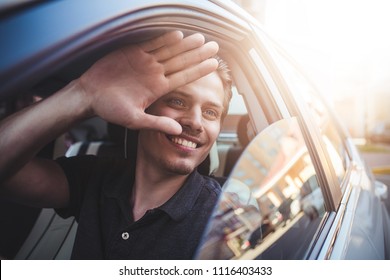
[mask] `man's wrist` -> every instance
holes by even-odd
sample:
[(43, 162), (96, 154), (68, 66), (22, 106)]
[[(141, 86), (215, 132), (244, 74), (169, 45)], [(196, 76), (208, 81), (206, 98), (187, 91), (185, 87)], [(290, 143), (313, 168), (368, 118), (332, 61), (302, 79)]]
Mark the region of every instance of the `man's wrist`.
[(94, 116), (94, 113), (91, 104), (90, 96), (88, 95), (79, 79), (77, 79), (72, 81), (65, 87), (60, 91), (65, 95), (68, 102), (67, 105), (74, 109), (73, 114), (77, 119), (86, 119)]

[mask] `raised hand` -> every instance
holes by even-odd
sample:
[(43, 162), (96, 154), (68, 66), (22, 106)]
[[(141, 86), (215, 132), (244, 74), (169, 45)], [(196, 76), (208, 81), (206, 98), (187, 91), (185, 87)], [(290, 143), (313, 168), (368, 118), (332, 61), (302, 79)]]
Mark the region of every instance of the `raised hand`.
[(141, 44), (128, 46), (113, 52), (96, 62), (78, 81), (85, 95), (89, 100), (91, 113), (97, 115), (110, 122), (116, 123), (134, 129), (155, 129), (171, 134), (181, 134), (181, 127), (175, 120), (165, 117), (153, 116), (145, 113), (146, 108), (161, 96), (175, 89), (200, 78), (214, 71), (219, 63), (211, 57), (218, 52), (218, 45), (214, 42), (206, 43), (202, 34), (194, 34), (185, 38), (181, 32), (173, 31)]

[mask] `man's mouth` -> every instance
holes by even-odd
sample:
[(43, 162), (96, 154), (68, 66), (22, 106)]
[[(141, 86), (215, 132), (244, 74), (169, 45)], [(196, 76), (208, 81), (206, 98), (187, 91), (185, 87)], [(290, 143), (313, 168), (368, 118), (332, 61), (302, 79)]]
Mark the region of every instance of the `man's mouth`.
[(190, 141), (190, 140), (175, 136), (171, 136), (167, 138), (174, 143), (182, 146), (185, 147), (193, 149), (196, 149), (198, 145), (197, 143)]

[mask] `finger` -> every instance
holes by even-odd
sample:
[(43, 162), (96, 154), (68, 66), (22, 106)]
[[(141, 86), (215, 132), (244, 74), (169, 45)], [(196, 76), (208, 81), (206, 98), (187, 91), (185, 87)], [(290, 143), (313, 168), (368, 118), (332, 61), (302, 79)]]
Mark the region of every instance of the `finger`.
[(156, 50), (167, 45), (171, 45), (181, 41), (182, 40), (184, 36), (182, 32), (180, 31), (174, 31), (163, 34), (163, 35), (153, 39), (143, 42), (137, 45), (145, 52), (150, 52), (154, 50)]
[(202, 46), (202, 47), (191, 50), (179, 55), (172, 58), (162, 63), (164, 67), (166, 76), (168, 75), (185, 69), (201, 62), (211, 57), (217, 53), (219, 48), (218, 44), (215, 42), (209, 42)]
[(173, 45), (167, 45), (161, 48), (156, 50), (152, 53), (155, 57), (157, 61), (164, 61), (173, 57), (179, 54), (187, 52), (187, 51), (201, 47), (205, 42), (205, 37), (201, 34), (197, 33), (187, 37)]
[(170, 135), (178, 135), (182, 133), (182, 128), (180, 124), (174, 120), (168, 117), (162, 116), (156, 116), (148, 114), (145, 114), (140, 122), (143, 125), (137, 128), (140, 129), (147, 129), (159, 131), (166, 133)]
[(218, 68), (218, 62), (215, 58), (211, 58), (204, 61), (185, 70), (172, 74), (167, 77), (169, 82), (169, 88), (168, 92), (169, 92), (196, 80), (213, 72)]

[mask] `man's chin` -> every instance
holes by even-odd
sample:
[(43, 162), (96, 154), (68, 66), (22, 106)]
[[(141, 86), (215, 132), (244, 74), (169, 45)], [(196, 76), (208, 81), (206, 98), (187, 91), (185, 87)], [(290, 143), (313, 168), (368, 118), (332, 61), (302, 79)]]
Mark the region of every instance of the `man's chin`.
[(170, 172), (174, 174), (181, 175), (183, 176), (191, 174), (194, 170), (194, 168), (186, 167), (177, 167), (173, 168), (170, 168)]
[(183, 176), (191, 174), (195, 169), (195, 167), (191, 165), (186, 164), (168, 163), (166, 166), (166, 168), (170, 173)]

